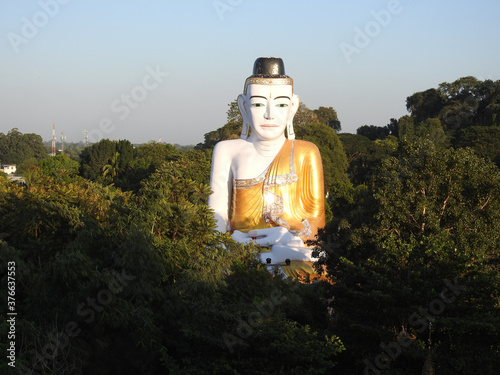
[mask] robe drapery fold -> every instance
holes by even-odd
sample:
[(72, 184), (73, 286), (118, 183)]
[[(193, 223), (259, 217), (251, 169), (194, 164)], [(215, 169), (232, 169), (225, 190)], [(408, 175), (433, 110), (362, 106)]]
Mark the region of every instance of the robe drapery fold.
[(245, 232), (255, 229), (260, 229), (278, 226), (285, 227), (293, 234), (300, 237), (304, 240), (313, 239), (317, 233), (318, 228), (323, 227), (325, 223), (323, 170), (319, 151), (313, 143), (299, 140), (286, 140), (279, 152), (266, 170), (261, 175), (251, 179), (234, 179), (230, 218), (231, 231), (237, 230)]

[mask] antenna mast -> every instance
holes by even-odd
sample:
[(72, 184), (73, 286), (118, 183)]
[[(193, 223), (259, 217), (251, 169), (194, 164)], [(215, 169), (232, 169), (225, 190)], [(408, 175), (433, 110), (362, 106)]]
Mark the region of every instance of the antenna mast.
[(64, 151), (64, 142), (66, 139), (66, 135), (65, 137), (64, 132), (61, 132), (60, 136), (61, 148), (61, 153), (65, 152)]
[(56, 137), (55, 128), (55, 124), (53, 124), (52, 131), (52, 149), (51, 156), (55, 156), (56, 154)]

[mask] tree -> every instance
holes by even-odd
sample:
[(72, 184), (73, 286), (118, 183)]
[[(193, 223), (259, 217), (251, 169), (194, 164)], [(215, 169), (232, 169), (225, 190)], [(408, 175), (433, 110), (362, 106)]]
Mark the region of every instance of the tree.
[(339, 120), (338, 121), (337, 112), (332, 108), (334, 107), (325, 107), (321, 106), (317, 109), (313, 110), (317, 117), (319, 122), (326, 124), (328, 126), (332, 127), (337, 133), (341, 131), (341, 124)]
[(3, 164), (20, 164), (24, 161), (31, 159), (40, 160), (46, 157), (48, 153), (47, 149), (44, 145), (41, 136), (32, 133), (22, 134), (16, 127), (6, 134), (0, 133), (0, 159)]
[(444, 147), (448, 147), (448, 140), (445, 131), (439, 118), (428, 118), (422, 121), (416, 123), (416, 118), (408, 116), (404, 116), (399, 119), (399, 136), (401, 141), (406, 142), (415, 142), (420, 139), (431, 140), (436, 145)]
[(370, 184), (377, 172), (377, 168), (380, 164), (381, 160), (390, 154), (391, 147), (385, 147), (378, 142), (369, 140), (367, 137), (356, 134), (343, 133), (338, 135), (345, 151), (349, 165), (347, 172), (350, 180), (354, 185)]
[(70, 179), (75, 177), (78, 175), (80, 164), (76, 161), (64, 155), (58, 155), (46, 158), (42, 160), (38, 163), (38, 167), (41, 169), (42, 173), (52, 177), (61, 178), (66, 178)]
[(438, 118), (442, 123), (445, 130), (449, 132), (462, 128), (473, 126), (489, 126), (497, 124), (500, 112), (500, 82), (488, 80), (480, 81), (474, 77), (469, 76), (458, 79), (451, 83), (444, 82), (439, 85), (437, 89), (432, 88), (422, 92), (418, 92), (407, 98), (407, 108), (415, 122), (419, 123), (430, 118)]
[(472, 94), (463, 98), (451, 100), (446, 106), (445, 105), (439, 114), (439, 118), (441, 119), (448, 129), (453, 130), (466, 127), (473, 125), (474, 119), (476, 115), (479, 103)]
[(479, 126), (496, 126), (500, 125), (500, 81), (496, 81), (486, 80), (479, 84), (476, 90), (476, 94), (479, 99), (479, 103), (477, 111), (476, 120), (475, 124)]
[(399, 137), (399, 123), (397, 119), (391, 117), (390, 122), (387, 126), (390, 135), (397, 137)]
[(364, 136), (371, 140), (381, 139), (385, 139), (389, 134), (389, 130), (387, 127), (383, 127), (372, 125), (363, 125), (357, 129), (356, 134)]
[(429, 89), (422, 92), (418, 92), (406, 98), (406, 105), (407, 109), (411, 114), (418, 122), (433, 117), (437, 117), (445, 105), (446, 103), (446, 94), (440, 90), (434, 89)]
[[(500, 237), (490, 232), (486, 238), (482, 229), (494, 230), (500, 223), (500, 217), (496, 213), (496, 203), (491, 201), (500, 187), (500, 175), (498, 169), (490, 162), (477, 158), (470, 149), (447, 149), (440, 151), (430, 142), (423, 141), (416, 144), (403, 145), (403, 153), (400, 160), (394, 158), (388, 159), (384, 165), (394, 175), (390, 176), (383, 171), (387, 185), (376, 196), (384, 205), (384, 216), (380, 216), (381, 225), (388, 230), (411, 236), (417, 235), (435, 236), (443, 232), (451, 235), (457, 247), (461, 251), (478, 259), (494, 255)], [(402, 201), (401, 196), (407, 197)], [(384, 222), (389, 217), (390, 221)]]
[[(16, 261), (18, 286), (16, 296), (19, 317), (16, 321), (19, 328), (18, 367), (24, 366), (27, 371), (56, 374), (77, 373), (105, 373), (107, 368), (117, 368), (120, 373), (138, 373), (151, 348), (140, 345), (145, 336), (154, 339), (155, 329), (151, 321), (151, 310), (146, 302), (161, 291), (156, 287), (161, 281), (161, 266), (157, 255), (152, 252), (144, 235), (131, 227), (126, 227), (128, 196), (115, 189), (104, 188), (98, 184), (78, 179), (69, 182), (57, 181), (40, 173), (33, 180), (30, 187), (2, 184), (0, 204), (2, 234), (0, 260)], [(130, 346), (124, 342), (135, 343)]]
[[(80, 157), (81, 159), (81, 173), (83, 177), (95, 181), (106, 181), (110, 183), (130, 168), (133, 161), (134, 153), (133, 146), (128, 140), (112, 141), (107, 139), (103, 139), (97, 143), (82, 150)], [(111, 176), (107, 176), (109, 172), (113, 172)], [(109, 171), (103, 175), (105, 169)]]
[(127, 168), (123, 168), (115, 178), (114, 181), (115, 185), (126, 191), (132, 191), (137, 193), (141, 186), (141, 181), (148, 177), (167, 160), (172, 160), (182, 153), (173, 146), (169, 144), (164, 144), (153, 142), (149, 142), (149, 143), (138, 146), (133, 149), (133, 158), (129, 163)]
[[(437, 329), (433, 334), (433, 347), (436, 364), (442, 372), (468, 374), (491, 371), (498, 362), (498, 327), (500, 323), (499, 317), (500, 277), (498, 270), (500, 235), (500, 203), (493, 198), (500, 193), (500, 172), (492, 163), (476, 157), (471, 150), (438, 149), (429, 139), (402, 143), (399, 156), (384, 158), (372, 188), (358, 189), (350, 209), (326, 230), (318, 249), (334, 283), (334, 290), (337, 331), (349, 350), (338, 366), (346, 372), (362, 371), (368, 363), (377, 364), (377, 371), (391, 367), (395, 373), (420, 374), (426, 356), (425, 343), (429, 319)], [(375, 360), (385, 351), (389, 354), (387, 362)], [(358, 369), (353, 368), (352, 363), (358, 363)]]
[(442, 96), (447, 99), (446, 105), (442, 109), (439, 114), (440, 118), (449, 129), (456, 129), (466, 127), (473, 125), (476, 116), (480, 98), (476, 94), (478, 93), (477, 89), (481, 83), (475, 77), (469, 76), (458, 79), (452, 83), (448, 83), (444, 82), (439, 85), (439, 90)]
[(122, 174), (132, 167), (135, 157), (135, 151), (133, 146), (130, 141), (126, 140), (119, 140), (116, 144), (116, 151), (118, 154), (119, 161), (117, 161), (118, 168), (117, 169), (117, 174)]
[(464, 148), (469, 147), (473, 149), (476, 154), (492, 161), (500, 168), (500, 127), (492, 126), (472, 126), (472, 127), (461, 129), (453, 134), (452, 145), (456, 148)]
[(309, 124), (318, 123), (319, 121), (315, 112), (307, 107), (303, 102), (300, 102), (296, 113), (293, 119), (293, 123), (296, 130), (302, 126)]
[(416, 137), (421, 138), (429, 139), (436, 145), (443, 146), (447, 146), (448, 143), (445, 132), (442, 125), (441, 121), (437, 118), (429, 118), (421, 122), (420, 122), (416, 131)]
[(104, 139), (82, 150), (80, 157), (81, 161), (81, 173), (84, 178), (95, 181), (99, 179), (102, 175), (102, 168), (106, 165), (116, 152), (116, 143), (108, 139)]
[(113, 179), (117, 176), (119, 167), (119, 163), (118, 161), (120, 156), (119, 152), (115, 152), (115, 153), (111, 159), (109, 160), (109, 164), (106, 164), (102, 169), (102, 176), (105, 177), (108, 175)]
[(169, 144), (163, 144), (155, 142), (148, 142), (150, 143), (143, 144), (135, 148), (135, 167), (139, 164), (143, 166), (153, 166), (153, 170), (159, 167), (167, 160), (179, 153), (177, 149), (173, 146)]
[(441, 95), (450, 100), (465, 99), (472, 95), (475, 96), (476, 90), (480, 83), (479, 80), (472, 76), (466, 76), (458, 79), (451, 83), (444, 82), (439, 85), (438, 89)]

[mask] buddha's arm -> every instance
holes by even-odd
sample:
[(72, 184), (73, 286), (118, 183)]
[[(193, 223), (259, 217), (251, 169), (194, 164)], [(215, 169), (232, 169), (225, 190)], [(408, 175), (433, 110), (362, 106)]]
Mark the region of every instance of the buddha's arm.
[(301, 206), (305, 212), (303, 214), (308, 220), (311, 225), (311, 235), (303, 240), (314, 239), (318, 231), (318, 229), (324, 227), (325, 223), (324, 190), (324, 178), (321, 157), (318, 149), (314, 144), (309, 144), (308, 150), (304, 154), (301, 164), (301, 169), (298, 183), (300, 186)]
[(230, 199), (232, 192), (231, 156), (224, 144), (224, 142), (220, 142), (214, 148), (212, 160), (211, 179), (210, 183), (212, 189), (212, 193), (209, 198), (208, 203), (210, 207), (214, 210), (215, 216), (217, 223), (217, 230), (225, 233), (228, 229), (228, 216), (230, 204)]

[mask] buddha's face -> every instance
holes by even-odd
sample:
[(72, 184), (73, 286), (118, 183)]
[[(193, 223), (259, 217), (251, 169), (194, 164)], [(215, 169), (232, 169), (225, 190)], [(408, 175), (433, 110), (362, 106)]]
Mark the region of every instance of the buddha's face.
[(251, 137), (257, 140), (274, 140), (282, 138), (287, 124), (291, 123), (298, 106), (298, 98), (293, 92), (291, 85), (272, 85), (252, 84), (248, 86), (246, 96), (241, 95), (238, 101), (244, 120), (247, 120), (251, 127)]

